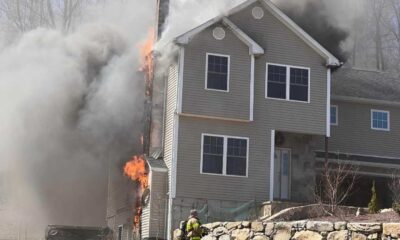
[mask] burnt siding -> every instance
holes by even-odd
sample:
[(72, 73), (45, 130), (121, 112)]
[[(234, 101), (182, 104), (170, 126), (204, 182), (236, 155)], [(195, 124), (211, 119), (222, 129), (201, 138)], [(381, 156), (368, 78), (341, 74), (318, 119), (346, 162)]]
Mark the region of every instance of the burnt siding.
[(176, 111), (178, 96), (177, 98), (178, 92), (177, 88), (178, 82), (178, 66), (175, 64), (169, 68), (169, 73), (167, 82), (166, 103), (165, 129), (164, 142), (164, 160), (167, 167), (169, 171), (168, 181), (168, 185), (170, 188), (171, 180), (171, 174), (173, 155), (174, 130), (174, 116)]
[[(329, 151), (335, 153), (344, 153), (358, 155), (364, 155), (400, 158), (400, 107), (391, 107), (379, 105), (375, 105), (333, 101), (331, 104), (338, 105), (338, 120), (339, 126), (331, 126), (331, 137), (329, 141)], [(390, 111), (390, 131), (380, 131), (371, 129), (371, 109)], [(321, 138), (318, 146), (318, 150), (324, 150), (323, 140)]]
[[(239, 12), (229, 17), (237, 26), (259, 44), (265, 50), (265, 54), (256, 59), (255, 70), (255, 107), (254, 118), (256, 122), (262, 122), (269, 125), (274, 129), (292, 132), (306, 133), (323, 135), (326, 134), (327, 70), (325, 66), (327, 62), (302, 40), (270, 13), (266, 9), (264, 16), (261, 20), (254, 19), (251, 12), (253, 7), (262, 5), (258, 2)], [(310, 103), (302, 103), (285, 101), (265, 98), (266, 63), (273, 63), (306, 67), (310, 67)]]
[[(258, 129), (252, 124), (228, 122), (216, 120), (210, 120), (186, 117), (180, 117), (179, 124), (180, 124), (177, 175), (177, 197), (202, 198), (216, 199), (217, 200), (248, 201), (252, 200), (263, 201), (267, 200), (269, 195), (270, 142), (271, 136), (271, 130), (263, 129)], [(249, 165), (248, 178), (242, 177), (220, 176), (200, 174), (201, 160), (201, 139), (202, 133), (205, 133), (249, 138)]]
[[(248, 47), (233, 34), (230, 30), (225, 28), (226, 35), (223, 40), (216, 40), (213, 36), (213, 30), (215, 26), (207, 29), (193, 38), (185, 50), (184, 79), (183, 83), (182, 112), (190, 114), (203, 115), (244, 120), (249, 120), (250, 116), (250, 82), (251, 62)], [(230, 69), (229, 92), (214, 91), (205, 89), (206, 71), (206, 53), (224, 54), (230, 56)]]

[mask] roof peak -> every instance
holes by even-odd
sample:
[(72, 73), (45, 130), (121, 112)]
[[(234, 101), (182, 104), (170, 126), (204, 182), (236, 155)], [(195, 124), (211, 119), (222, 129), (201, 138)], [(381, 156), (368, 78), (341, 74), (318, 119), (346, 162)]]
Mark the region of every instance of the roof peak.
[[(188, 44), (192, 37), (196, 35), (212, 25), (224, 20), (224, 18), (229, 21), (228, 17), (246, 8), (252, 4), (258, 2), (275, 17), (290, 30), (295, 34), (321, 56), (326, 59), (326, 65), (329, 67), (339, 67), (343, 64), (334, 56), (314, 39), (285, 14), (273, 3), (269, 0), (248, 0), (231, 9), (225, 13), (213, 18), (197, 27), (175, 38), (175, 42), (183, 45)], [(247, 46), (250, 42), (254, 45), (255, 41), (253, 40), (237, 27), (233, 27), (232, 31), (239, 30), (237, 31), (242, 32), (238, 35), (243, 35), (246, 39), (252, 41), (247, 41)]]

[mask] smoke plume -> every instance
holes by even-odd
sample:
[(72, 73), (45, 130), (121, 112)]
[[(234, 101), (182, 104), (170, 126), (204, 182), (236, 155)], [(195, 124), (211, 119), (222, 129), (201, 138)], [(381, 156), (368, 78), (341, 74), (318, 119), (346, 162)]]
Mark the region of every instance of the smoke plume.
[[(327, 0), (299, 0), (295, 1), (289, 0), (272, 0), (279, 8), (308, 33), (329, 51), (342, 61), (346, 61), (348, 56), (346, 46), (346, 42), (351, 34), (350, 29), (355, 19), (360, 17), (361, 12), (356, 10), (360, 5), (359, 0), (355, 0), (351, 2), (344, 0), (333, 1)], [(197, 26), (214, 17), (224, 13), (246, 0), (232, 0), (234, 1), (224, 0), (219, 1), (203, 0), (196, 1), (190, 0), (176, 0), (171, 2), (171, 10), (161, 43), (165, 42), (169, 42), (175, 37)]]
[[(8, 26), (0, 25), (0, 113), (0, 204), (8, 209), (0, 213), (4, 222), (22, 225), (30, 236), (34, 230), (41, 237), (44, 232), (44, 225), (51, 224), (86, 225), (105, 225), (106, 193), (108, 163), (125, 161), (137, 151), (141, 126), (144, 88), (141, 74), (136, 73), (139, 68), (139, 56), (137, 48), (141, 40), (146, 38), (150, 26), (154, 26), (156, 0), (143, 0), (122, 1), (106, 0), (90, 6), (69, 33), (41, 28), (20, 35), (8, 32)], [(301, 26), (329, 50), (343, 60), (346, 56), (341, 47), (347, 36), (346, 17), (351, 9), (346, 7), (345, 1), (313, 0), (292, 1), (288, 0), (274, 0), (278, 5)], [(170, 14), (161, 40), (157, 47), (162, 50), (176, 36), (232, 8), (245, 0), (171, 0)], [(164, 53), (163, 60), (171, 56)]]
[(357, 12), (353, 8), (354, 5), (342, 0), (337, 1), (321, 0), (304, 0), (298, 1), (280, 0), (276, 0), (276, 5), (295, 22), (309, 34), (324, 47), (343, 62), (347, 61), (348, 55), (346, 51), (345, 44), (350, 34), (349, 28), (356, 17)]
[(87, 12), (81, 22), (71, 33), (65, 34), (60, 31), (41, 28), (20, 35), (9, 45), (0, 49), (0, 154), (0, 198), (1, 216), (0, 225), (14, 227), (9, 234), (27, 233), (29, 237), (43, 237), (46, 224), (85, 225), (105, 225), (107, 190), (108, 164), (128, 159), (137, 149), (141, 127), (144, 88), (141, 75), (137, 73), (140, 58), (137, 49), (140, 41), (146, 37), (148, 30), (154, 23), (154, 4), (136, 0), (131, 2), (111, 1), (91, 7)]

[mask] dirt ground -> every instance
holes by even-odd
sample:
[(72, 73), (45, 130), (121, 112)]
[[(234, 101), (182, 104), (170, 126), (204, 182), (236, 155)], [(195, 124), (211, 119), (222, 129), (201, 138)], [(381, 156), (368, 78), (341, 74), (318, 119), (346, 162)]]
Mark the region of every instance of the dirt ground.
[(398, 213), (394, 212), (384, 212), (386, 213), (371, 214), (367, 214), (358, 216), (358, 217), (354, 215), (349, 215), (342, 217), (324, 217), (312, 219), (310, 220), (326, 221), (337, 222), (337, 221), (358, 222), (400, 222), (400, 216)]

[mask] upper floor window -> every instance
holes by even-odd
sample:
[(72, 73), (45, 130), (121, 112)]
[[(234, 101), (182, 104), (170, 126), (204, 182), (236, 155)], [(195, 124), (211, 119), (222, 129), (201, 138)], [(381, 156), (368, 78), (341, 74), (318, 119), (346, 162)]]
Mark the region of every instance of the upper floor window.
[(331, 105), (330, 112), (330, 121), (331, 125), (333, 125), (337, 126), (338, 124), (338, 106), (334, 105)]
[(207, 53), (206, 70), (206, 89), (209, 90), (225, 91), (229, 91), (229, 73), (230, 57), (227, 55), (215, 54)]
[(380, 130), (389, 131), (390, 129), (390, 113), (389, 111), (375, 110), (371, 110), (371, 128), (375, 130)]
[(248, 139), (246, 138), (233, 137), (212, 135), (203, 135), (202, 144), (202, 160), (201, 173), (214, 174), (233, 176), (247, 176), (248, 145)]
[(268, 98), (284, 99), (287, 100), (296, 101), (309, 102), (309, 94), (310, 72), (310, 68), (296, 67), (283, 65), (273, 64), (267, 64), (267, 73), (266, 94)]

